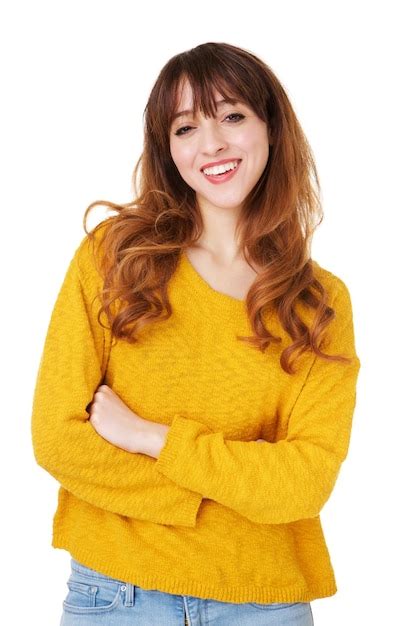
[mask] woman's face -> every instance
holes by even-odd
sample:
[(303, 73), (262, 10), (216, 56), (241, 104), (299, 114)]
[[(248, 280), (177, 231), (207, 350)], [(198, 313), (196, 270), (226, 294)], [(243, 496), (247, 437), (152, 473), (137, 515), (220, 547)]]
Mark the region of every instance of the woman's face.
[[(263, 172), (267, 163), (269, 152), (268, 130), (266, 125), (249, 106), (238, 102), (234, 103), (217, 103), (217, 113), (215, 118), (205, 118), (200, 110), (194, 119), (192, 112), (184, 113), (173, 121), (170, 131), (170, 149), (172, 158), (182, 178), (196, 193), (197, 202), (201, 208), (239, 209), (243, 201), (256, 184)], [(192, 110), (192, 95), (190, 84), (185, 82), (177, 112)], [(234, 169), (218, 176), (219, 170), (205, 169), (219, 161), (229, 167), (233, 164)], [(215, 91), (216, 103), (223, 99), (220, 93)]]

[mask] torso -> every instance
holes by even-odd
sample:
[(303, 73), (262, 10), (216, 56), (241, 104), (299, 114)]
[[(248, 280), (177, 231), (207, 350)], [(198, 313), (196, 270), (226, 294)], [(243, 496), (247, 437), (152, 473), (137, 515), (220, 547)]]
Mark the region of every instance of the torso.
[(231, 267), (226, 268), (213, 260), (207, 252), (201, 249), (188, 247), (186, 253), (188, 258), (195, 269), (206, 282), (215, 290), (240, 300), (244, 300), (260, 269), (253, 265), (258, 271), (254, 271), (245, 260), (237, 262)]

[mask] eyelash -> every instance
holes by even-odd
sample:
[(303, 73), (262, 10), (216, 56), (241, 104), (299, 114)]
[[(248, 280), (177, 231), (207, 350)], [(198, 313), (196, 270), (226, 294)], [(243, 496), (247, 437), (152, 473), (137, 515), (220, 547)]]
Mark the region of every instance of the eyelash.
[[(242, 114), (238, 113), (232, 113), (225, 117), (225, 119), (226, 119), (232, 116), (238, 116), (240, 119), (233, 121), (230, 122), (235, 123), (236, 123), (240, 121), (246, 117)], [(185, 126), (180, 128), (174, 133), (174, 134), (178, 136), (182, 136), (188, 133), (181, 132), (179, 132), (187, 128), (192, 128), (189, 126)]]

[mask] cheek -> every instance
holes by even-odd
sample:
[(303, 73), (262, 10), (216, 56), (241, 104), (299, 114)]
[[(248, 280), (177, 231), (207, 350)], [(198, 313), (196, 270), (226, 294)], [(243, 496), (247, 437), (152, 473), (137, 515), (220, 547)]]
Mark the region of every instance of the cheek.
[(269, 144), (267, 136), (264, 138), (260, 138), (253, 144), (252, 149), (256, 162), (260, 167), (264, 167), (268, 159), (269, 155)]
[(171, 142), (170, 147), (170, 151), (171, 157), (177, 168), (180, 160), (178, 151), (175, 146)]
[(190, 150), (184, 147), (172, 147), (171, 152), (172, 159), (179, 170), (183, 170), (192, 167), (193, 162), (193, 158)]
[(263, 158), (264, 153), (268, 153), (269, 147), (269, 143), (266, 125), (254, 125), (249, 132), (243, 132), (239, 140), (239, 144), (248, 155), (253, 155), (254, 158), (259, 159)]

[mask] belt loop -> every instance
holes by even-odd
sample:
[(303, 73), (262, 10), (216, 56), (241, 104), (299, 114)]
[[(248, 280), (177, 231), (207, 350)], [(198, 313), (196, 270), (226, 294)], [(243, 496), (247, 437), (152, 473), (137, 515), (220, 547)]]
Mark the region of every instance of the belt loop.
[(134, 606), (134, 585), (130, 583), (126, 583), (122, 586), (122, 590), (125, 591), (125, 603), (124, 601), (125, 606)]

